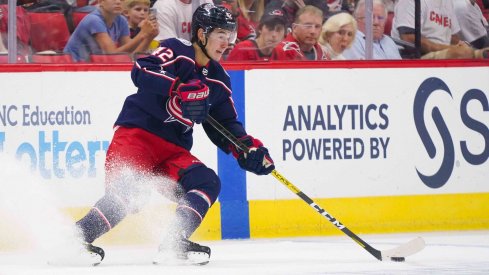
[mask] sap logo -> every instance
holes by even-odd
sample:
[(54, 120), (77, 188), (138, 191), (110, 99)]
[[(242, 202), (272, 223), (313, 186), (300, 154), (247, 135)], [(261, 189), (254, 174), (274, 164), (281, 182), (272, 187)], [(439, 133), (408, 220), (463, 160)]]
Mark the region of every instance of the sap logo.
[[(470, 89), (464, 93), (460, 103), (460, 117), (464, 125), (469, 129), (481, 135), (484, 141), (484, 150), (480, 153), (474, 153), (469, 150), (468, 141), (462, 140), (459, 144), (463, 158), (469, 163), (473, 165), (480, 165), (487, 161), (489, 154), (489, 132), (488, 125), (471, 117), (468, 111), (468, 107), (469, 103), (474, 101), (481, 106), (484, 112), (489, 112), (489, 105), (487, 96), (480, 89)], [(437, 172), (432, 175), (427, 175), (423, 174), (416, 168), (418, 175), (425, 185), (431, 188), (439, 188), (446, 184), (450, 177), (453, 171), (455, 160), (455, 145), (452, 136), (438, 107), (434, 107), (431, 113), (433, 121), (441, 137), (443, 144), (443, 155), (442, 162)], [(444, 92), (452, 97), (450, 90), (446, 84), (440, 79), (432, 77), (425, 80), (418, 89), (414, 101), (413, 114), (417, 131), (430, 158), (432, 159), (437, 155), (437, 150), (428, 132), (423, 114), (425, 109), (426, 102), (433, 93), (439, 91)]]

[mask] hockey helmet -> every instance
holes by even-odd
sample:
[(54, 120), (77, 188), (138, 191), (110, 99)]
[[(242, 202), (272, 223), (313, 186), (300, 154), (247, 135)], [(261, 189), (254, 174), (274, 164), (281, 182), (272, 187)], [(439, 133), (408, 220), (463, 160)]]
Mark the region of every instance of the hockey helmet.
[(211, 3), (206, 3), (201, 5), (197, 8), (193, 14), (191, 26), (192, 42), (198, 41), (197, 36), (198, 29), (202, 28), (205, 34), (210, 34), (213, 30), (218, 28), (231, 31), (231, 35), (229, 41), (230, 45), (234, 43), (236, 39), (236, 34), (237, 24), (236, 20), (230, 11), (224, 7), (216, 6)]

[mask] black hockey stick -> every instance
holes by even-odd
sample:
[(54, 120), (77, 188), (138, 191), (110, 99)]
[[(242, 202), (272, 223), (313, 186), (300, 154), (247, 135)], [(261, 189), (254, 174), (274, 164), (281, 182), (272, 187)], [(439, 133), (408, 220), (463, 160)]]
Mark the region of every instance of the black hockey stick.
[[(392, 249), (386, 250), (377, 250), (363, 240), (330, 214), (318, 205), (310, 198), (288, 180), (276, 170), (274, 170), (270, 173), (279, 181), (325, 218), (368, 252), (380, 261), (388, 260), (400, 262), (404, 261), (406, 257), (416, 253), (423, 249), (425, 245), (424, 241), (420, 236), (404, 244)], [(220, 123), (210, 116), (208, 116), (206, 120), (212, 126), (237, 147), (245, 152), (249, 152), (249, 148), (224, 127)]]

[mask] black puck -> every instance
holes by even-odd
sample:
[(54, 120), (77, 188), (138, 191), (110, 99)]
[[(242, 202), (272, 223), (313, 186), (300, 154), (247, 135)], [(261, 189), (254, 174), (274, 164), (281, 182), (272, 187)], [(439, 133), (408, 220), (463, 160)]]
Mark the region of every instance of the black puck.
[(403, 257), (392, 257), (390, 258), (392, 261), (399, 262), (404, 262), (405, 260), (405, 258)]

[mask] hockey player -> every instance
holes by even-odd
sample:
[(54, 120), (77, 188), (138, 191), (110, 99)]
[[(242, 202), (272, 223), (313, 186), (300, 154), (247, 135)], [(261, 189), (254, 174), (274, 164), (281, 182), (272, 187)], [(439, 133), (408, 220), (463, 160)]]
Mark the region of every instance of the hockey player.
[[(216, 200), (220, 191), (220, 180), (214, 171), (207, 167), (189, 152), (192, 146), (192, 128), (197, 124), (201, 124), (211, 141), (223, 151), (234, 154), (241, 168), (259, 175), (267, 175), (275, 168), (267, 150), (260, 141), (248, 135), (238, 119), (231, 95), (230, 78), (219, 63), (224, 52), (236, 37), (236, 22), (229, 10), (207, 3), (198, 7), (192, 18), (192, 41), (173, 38), (164, 40), (153, 54), (136, 61), (131, 73), (132, 80), (139, 91), (126, 99), (121, 112), (115, 123), (116, 129), (106, 157), (106, 193), (83, 218), (77, 222), (89, 252), (95, 256), (93, 264), (100, 263), (105, 252), (92, 244), (96, 239), (113, 228), (129, 214), (138, 212), (141, 207), (140, 202), (144, 195), (145, 175), (161, 175), (162, 179), (157, 186), (161, 191), (170, 187), (164, 176), (173, 180), (177, 188), (176, 222), (166, 239), (161, 245), (154, 263), (163, 263), (170, 255), (177, 259), (193, 264), (204, 264), (208, 262), (211, 252), (210, 248), (187, 240), (200, 225), (208, 210)], [(247, 155), (225, 139), (205, 119), (209, 114), (252, 149)]]

